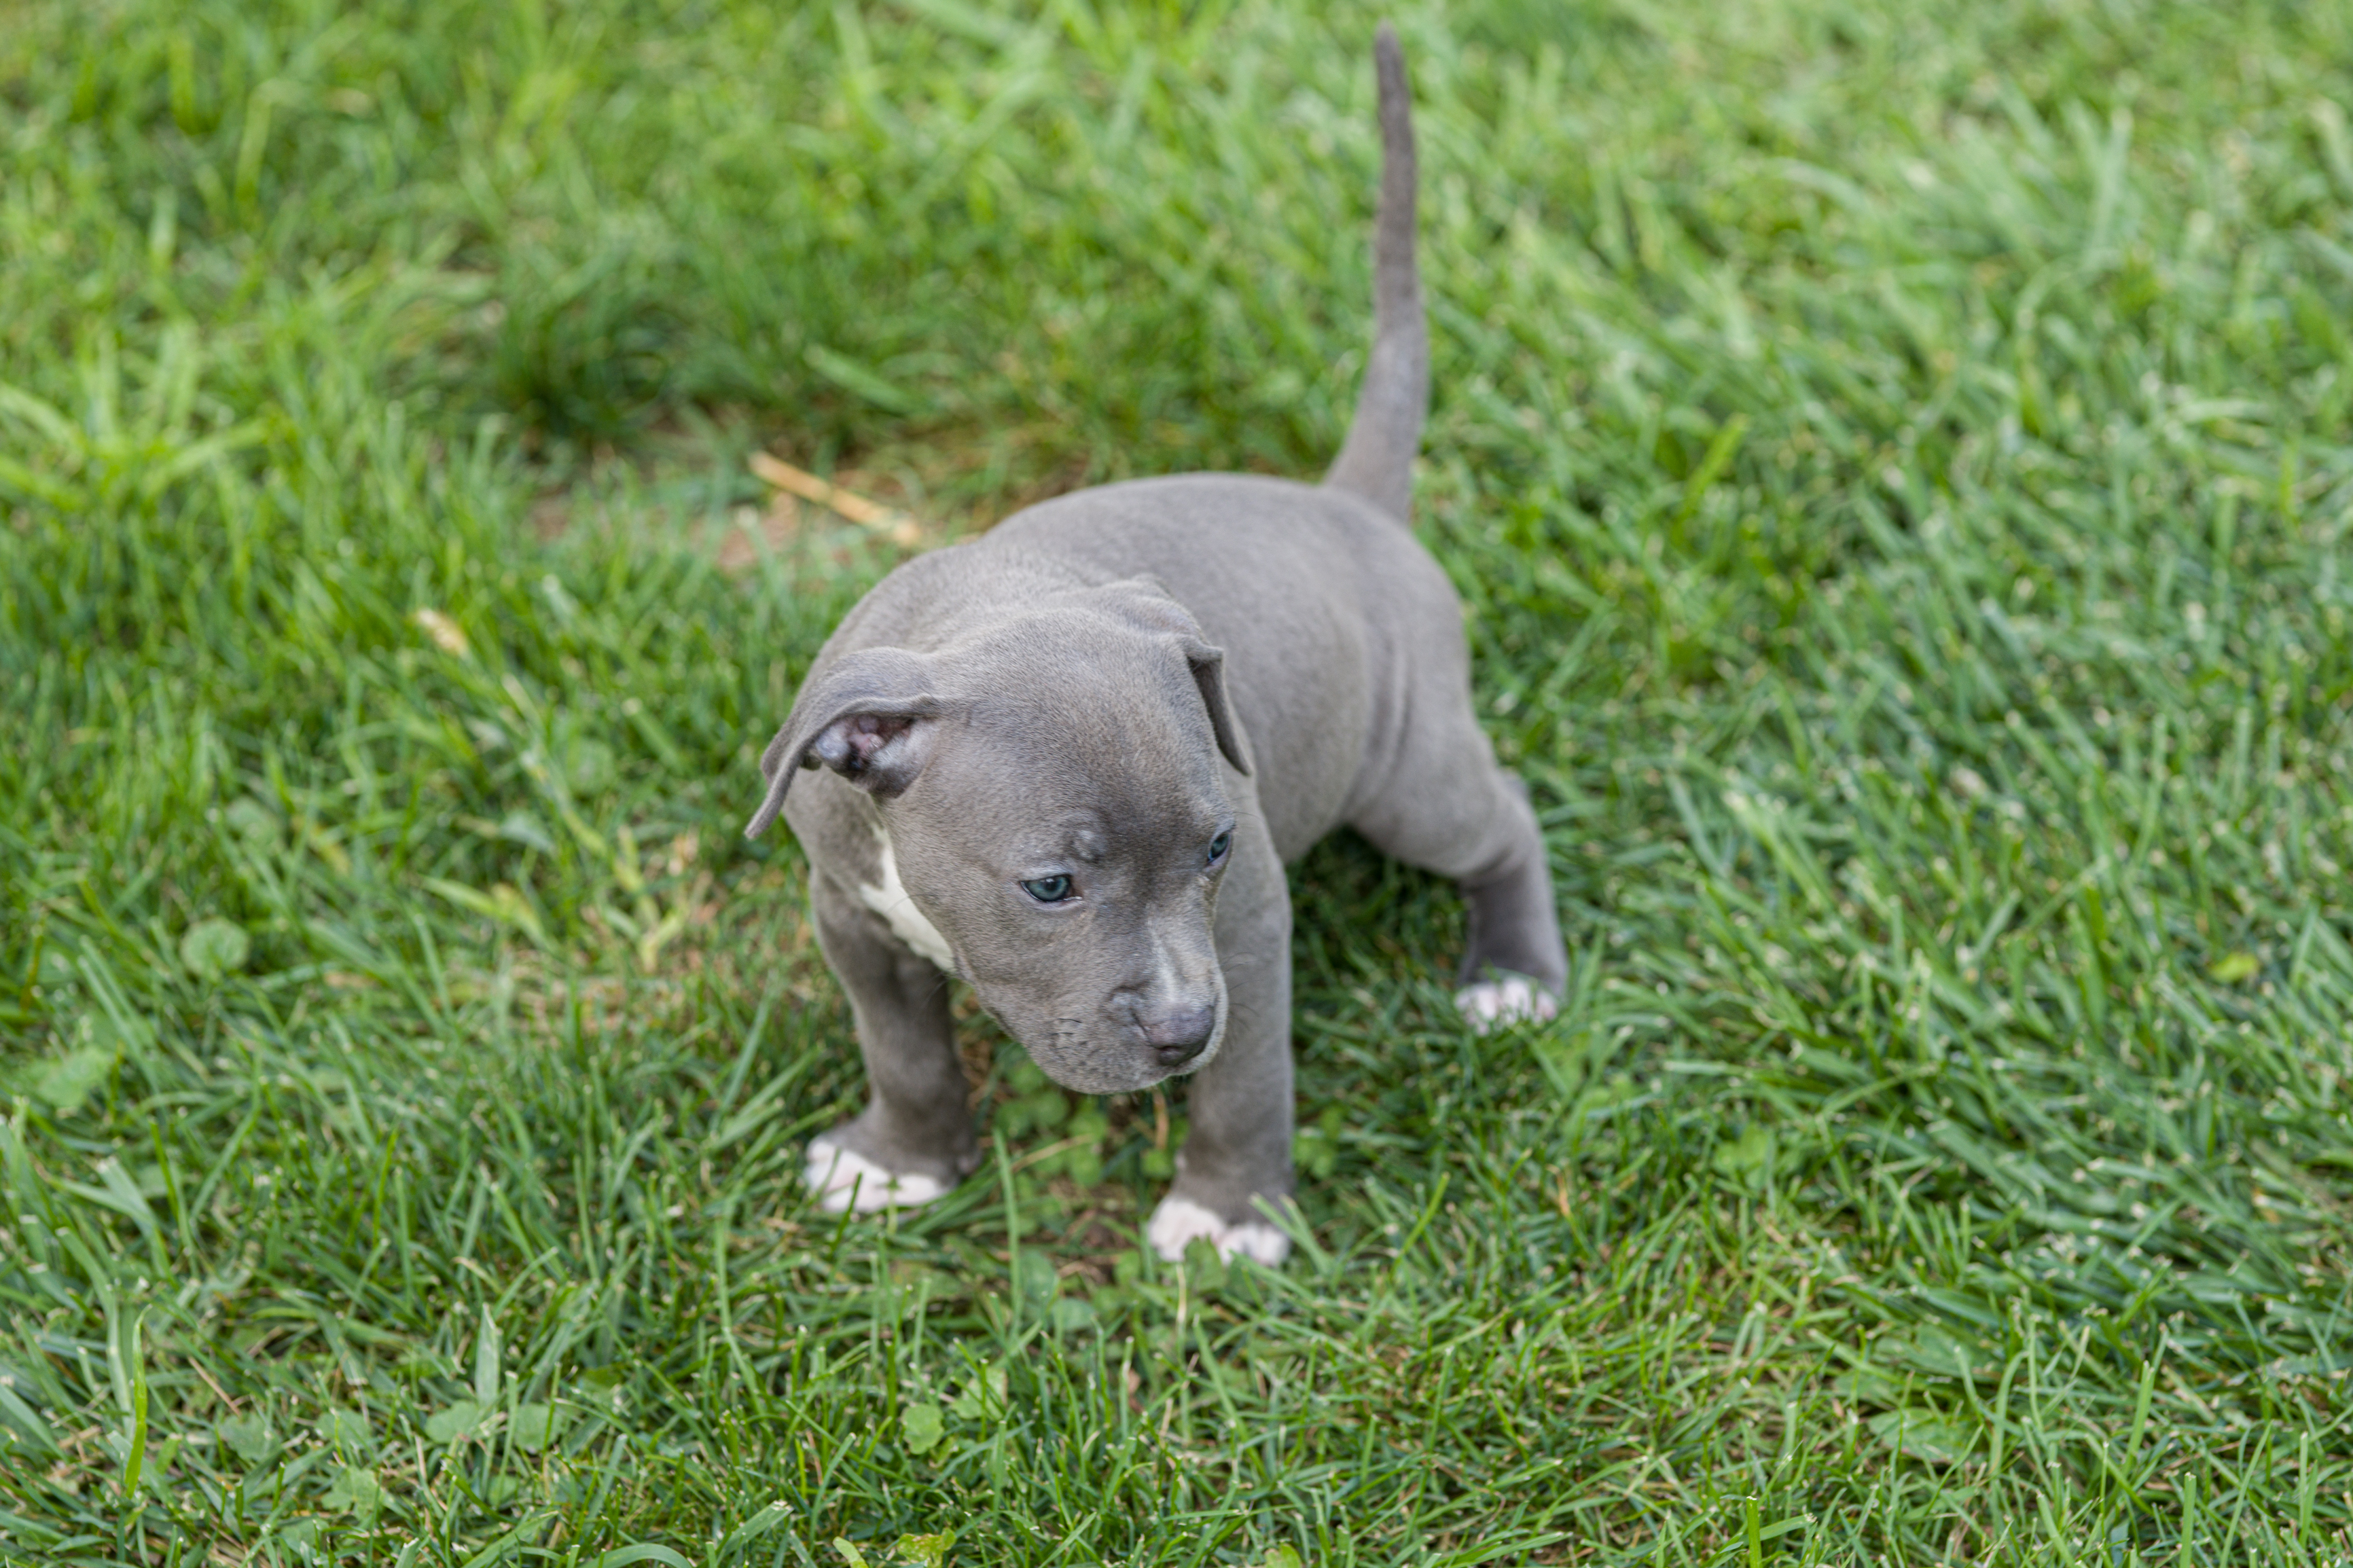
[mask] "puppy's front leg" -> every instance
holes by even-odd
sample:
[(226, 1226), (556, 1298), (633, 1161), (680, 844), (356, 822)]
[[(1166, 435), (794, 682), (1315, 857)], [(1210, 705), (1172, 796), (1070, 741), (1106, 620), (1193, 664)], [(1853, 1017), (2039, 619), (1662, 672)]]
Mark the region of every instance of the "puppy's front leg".
[(962, 1066), (955, 1050), (947, 975), (901, 942), (872, 910), (828, 875), (811, 870), (811, 906), (821, 949), (851, 1001), (857, 1036), (868, 1075), (871, 1100), (863, 1113), (811, 1142), (805, 1177), (828, 1211), (918, 1205), (942, 1194), (976, 1166), (979, 1158)]
[(1210, 1238), (1226, 1258), (1240, 1253), (1271, 1267), (1284, 1261), (1290, 1240), (1260, 1213), (1257, 1200), (1283, 1204), (1293, 1192), (1293, 1070), (1291, 1050), (1291, 914), (1283, 869), (1254, 803), (1236, 802), (1241, 812), (1233, 859), (1219, 894), (1215, 935), (1225, 987), (1227, 1013), (1222, 1043), (1208, 1065), (1192, 1075), (1188, 1094), (1189, 1134), (1177, 1157), (1178, 1177), (1148, 1224), (1147, 1238), (1162, 1257), (1176, 1261), (1194, 1237)]

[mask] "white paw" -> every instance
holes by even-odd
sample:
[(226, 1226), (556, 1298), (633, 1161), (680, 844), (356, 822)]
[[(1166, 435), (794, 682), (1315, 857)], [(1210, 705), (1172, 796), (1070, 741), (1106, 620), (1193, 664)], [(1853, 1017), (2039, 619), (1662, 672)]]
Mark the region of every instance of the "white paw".
[(916, 1206), (940, 1196), (947, 1188), (937, 1179), (922, 1174), (896, 1175), (820, 1136), (809, 1144), (803, 1178), (825, 1212), (868, 1212), (893, 1206)]
[(1558, 1009), (1556, 1001), (1528, 978), (1513, 975), (1467, 985), (1454, 994), (1455, 1005), (1472, 1024), (1476, 1032), (1484, 1033), (1497, 1026), (1524, 1022), (1542, 1022), (1555, 1017)]
[(1173, 1196), (1163, 1200), (1147, 1226), (1146, 1239), (1163, 1259), (1181, 1262), (1189, 1241), (1205, 1237), (1216, 1246), (1221, 1258), (1229, 1259), (1239, 1254), (1268, 1267), (1280, 1267), (1291, 1249), (1290, 1238), (1273, 1226), (1255, 1220), (1229, 1226), (1206, 1208), (1188, 1200)]

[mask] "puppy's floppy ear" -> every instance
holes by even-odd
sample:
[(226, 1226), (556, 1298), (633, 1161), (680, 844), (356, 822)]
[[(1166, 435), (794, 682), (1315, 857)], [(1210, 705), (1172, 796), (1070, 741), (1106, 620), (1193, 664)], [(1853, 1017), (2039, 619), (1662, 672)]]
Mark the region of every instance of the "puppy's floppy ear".
[(1201, 641), (1198, 637), (1179, 637), (1179, 644), (1206, 706), (1218, 749), (1235, 771), (1248, 777), (1251, 770), (1240, 731), (1231, 716), (1225, 688), (1222, 651)]
[(764, 752), (760, 764), (768, 786), (763, 803), (745, 830), (747, 838), (760, 837), (779, 815), (797, 770), (826, 765), (873, 795), (891, 796), (902, 792), (927, 763), (944, 704), (934, 692), (931, 660), (895, 647), (860, 649), (845, 657), (800, 694), (790, 715)]

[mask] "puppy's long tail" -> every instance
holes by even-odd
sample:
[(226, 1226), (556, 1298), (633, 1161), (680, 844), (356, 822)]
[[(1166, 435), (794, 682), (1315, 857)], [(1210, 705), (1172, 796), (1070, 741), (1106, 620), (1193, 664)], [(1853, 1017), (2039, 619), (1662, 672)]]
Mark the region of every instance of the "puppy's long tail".
[(1410, 517), (1413, 466), (1427, 410), (1429, 378), (1428, 337), (1416, 260), (1416, 162), (1409, 89), (1402, 52), (1393, 27), (1384, 22), (1377, 30), (1375, 48), (1383, 152), (1383, 174), (1375, 235), (1376, 336), (1357, 406), (1345, 445), (1325, 477), (1324, 484), (1361, 497), (1402, 521)]

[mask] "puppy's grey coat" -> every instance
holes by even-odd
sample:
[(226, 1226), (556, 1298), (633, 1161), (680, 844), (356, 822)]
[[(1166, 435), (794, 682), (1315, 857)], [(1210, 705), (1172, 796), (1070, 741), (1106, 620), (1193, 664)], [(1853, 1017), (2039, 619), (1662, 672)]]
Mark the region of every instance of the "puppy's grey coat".
[(1428, 347), (1414, 256), (1414, 151), (1402, 55), (1386, 26), (1377, 42), (1385, 167), (1376, 235), (1377, 335), (1361, 400), (1345, 447), (1321, 486), (1227, 474), (1108, 485), (1026, 509), (978, 539), (905, 563), (856, 606), (822, 649), (763, 763), (770, 791), (749, 831), (756, 837), (782, 811), (807, 853), (817, 932), (850, 999), (873, 1097), (863, 1113), (812, 1144), (809, 1175), (834, 1207), (923, 1201), (961, 1179), (979, 1160), (941, 970), (953, 969), (1051, 1078), (1082, 1092), (1131, 1091), (1190, 1070), (1190, 1133), (1151, 1238), (1172, 1257), (1195, 1235), (1273, 1262), (1286, 1245), (1257, 1206), (1291, 1192), (1290, 918), (1282, 866), (1343, 823), (1394, 856), (1459, 881), (1472, 917), (1461, 1004), (1478, 1018), (1548, 1011), (1567, 972), (1543, 846), (1523, 788), (1498, 766), (1472, 712), (1460, 603), (1408, 525), (1413, 464), (1427, 403)]

